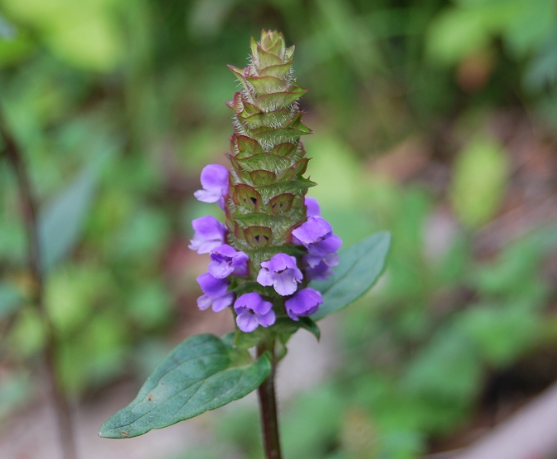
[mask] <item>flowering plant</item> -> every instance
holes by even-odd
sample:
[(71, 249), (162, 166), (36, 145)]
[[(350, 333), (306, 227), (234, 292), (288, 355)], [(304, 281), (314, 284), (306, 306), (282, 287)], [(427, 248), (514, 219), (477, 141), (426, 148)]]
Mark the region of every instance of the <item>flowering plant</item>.
[[(319, 339), (320, 333), (315, 321), (348, 305), (366, 292), (381, 273), (389, 245), (389, 237), (385, 232), (373, 235), (338, 254), (342, 242), (321, 214), (318, 202), (305, 194), (316, 184), (304, 176), (308, 163), (300, 136), (312, 133), (303, 123), (297, 101), (306, 91), (298, 86), (292, 72), (293, 47), (286, 48), (283, 35), (274, 31), (263, 31), (260, 42), (251, 39), (251, 62), (245, 69), (229, 66), (243, 87), (227, 105), (233, 111), (234, 133), (230, 140), (230, 169), (211, 163), (201, 173), (201, 189), (194, 194), (199, 201), (217, 204), (224, 212), (224, 224), (210, 215), (192, 221), (194, 234), (189, 247), (201, 254), (210, 254), (209, 271), (196, 278), (203, 294), (197, 300), (199, 309), (219, 311), (229, 308), (236, 319), (236, 332), (221, 339), (208, 334), (191, 337), (176, 347), (149, 378), (133, 402), (108, 420), (100, 429), (100, 436), (110, 438), (135, 437), (155, 428), (162, 428), (226, 404), (258, 388), (265, 447), (268, 458), (280, 458), (280, 447), (274, 388), (275, 367), (285, 355), (288, 340), (300, 327), (308, 330)], [(257, 360), (253, 360), (247, 351), (257, 347)]]

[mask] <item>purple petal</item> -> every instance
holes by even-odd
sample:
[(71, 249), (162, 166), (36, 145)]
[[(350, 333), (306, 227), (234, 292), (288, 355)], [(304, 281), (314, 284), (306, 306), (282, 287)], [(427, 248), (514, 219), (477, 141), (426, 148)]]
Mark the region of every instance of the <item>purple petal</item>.
[(214, 260), (209, 263), (208, 268), (209, 273), (216, 278), (223, 279), (230, 275), (235, 270), (230, 264), (225, 261), (216, 261)]
[(329, 253), (333, 253), (337, 251), (342, 245), (342, 240), (337, 236), (331, 233), (331, 235), (316, 243), (312, 244), (308, 247), (308, 251), (315, 254), (319, 253), (323, 255), (323, 256)]
[(248, 270), (247, 263), (249, 257), (243, 251), (238, 251), (230, 245), (223, 244), (211, 251), (211, 261), (208, 267), (209, 272), (216, 278), (222, 278), (226, 277), (234, 272), (238, 275), (246, 275)]
[(216, 278), (209, 273), (205, 273), (197, 277), (197, 281), (201, 288), (203, 292), (211, 298), (215, 299), (220, 297), (226, 293), (228, 286), (228, 282), (223, 279)]
[(234, 274), (238, 276), (246, 276), (248, 273), (248, 266), (249, 256), (241, 251), (237, 251), (233, 258), (232, 262), (232, 266), (234, 269)]
[(292, 270), (287, 270), (282, 273), (278, 273), (274, 274), (274, 281), (273, 285), (276, 292), (282, 296), (286, 296), (291, 294), (295, 292), (297, 288), (297, 282), (290, 271)]
[(270, 271), (275, 273), (283, 271), (287, 269), (297, 268), (296, 262), (296, 258), (292, 256), (283, 253), (279, 253), (274, 255), (269, 262), (262, 262), (261, 265), (264, 266), (266, 265)]
[(189, 249), (196, 250), (198, 254), (207, 253), (224, 243), (225, 237), (226, 227), (214, 217), (210, 216), (205, 216), (192, 221), (192, 226), (195, 232), (194, 236), (190, 242)]
[(227, 169), (220, 165), (210, 164), (203, 169), (201, 173), (201, 182), (203, 189), (195, 192), (194, 195), (199, 201), (211, 203), (216, 201), (220, 207), (224, 209), (224, 198), (228, 193), (228, 189), (229, 185), (228, 180), (229, 173)]
[[(266, 268), (262, 268), (259, 272), (257, 277), (257, 281), (260, 285), (265, 286), (269, 286), (273, 285), (273, 274), (267, 269)], [(263, 263), (260, 264), (263, 265)]]
[(261, 325), (264, 327), (267, 327), (274, 324), (276, 320), (276, 316), (274, 311), (272, 309), (267, 312), (268, 313), (262, 314), (257, 314), (256, 316), (259, 323)]
[(200, 179), (202, 187), (206, 190), (218, 192), (219, 194), (224, 196), (228, 194), (228, 182), (229, 172), (224, 166), (216, 164), (209, 164), (202, 170)]
[(260, 296), (259, 299), (260, 300), (258, 304), (253, 304), (252, 309), (255, 313), (263, 315), (267, 314), (268, 312), (272, 310), (272, 303), (268, 301), (263, 300)]
[(213, 302), (212, 309), (214, 312), (218, 312), (226, 308), (232, 304), (234, 298), (234, 294), (230, 292), (227, 293), (219, 298), (214, 300)]
[(204, 202), (209, 203), (218, 202), (220, 198), (221, 200), (222, 195), (219, 193), (221, 192), (203, 190), (199, 190), (194, 192), (194, 195), (197, 200)]
[(244, 307), (253, 311), (253, 310), (258, 307), (263, 300), (259, 294), (255, 292), (251, 292), (242, 295), (237, 298), (234, 304), (234, 308), (237, 314), (239, 314), (243, 311), (238, 308)]
[(331, 254), (327, 254), (323, 259), (323, 262), (330, 267), (334, 267), (338, 265), (340, 260), (339, 261), (339, 257), (337, 253), (329, 253)]
[(257, 328), (259, 324), (257, 318), (252, 312), (246, 311), (236, 317), (236, 322), (240, 330), (247, 333), (253, 332)]
[(332, 233), (332, 227), (326, 220), (320, 217), (311, 217), (299, 227), (292, 231), (292, 235), (304, 245), (307, 247), (311, 244), (318, 242)]
[(316, 267), (317, 265), (323, 261), (323, 257), (319, 254), (315, 255), (309, 253), (303, 257), (303, 262), (312, 268)]
[(305, 204), (307, 211), (307, 217), (319, 217), (321, 216), (320, 207), (316, 198), (306, 196), (305, 199)]
[(305, 271), (306, 278), (311, 280), (315, 280), (322, 281), (326, 280), (334, 273), (327, 264), (322, 261), (314, 267), (307, 268)]
[(198, 308), (201, 310), (205, 310), (209, 308), (212, 304), (213, 303), (213, 299), (206, 294), (202, 295), (203, 296), (198, 297), (197, 302)]
[(316, 312), (319, 306), (323, 302), (321, 294), (317, 291), (311, 288), (305, 288), (296, 293), (294, 296), (285, 301), (285, 306), (288, 314), (292, 319), (297, 321), (300, 316), (308, 316)]

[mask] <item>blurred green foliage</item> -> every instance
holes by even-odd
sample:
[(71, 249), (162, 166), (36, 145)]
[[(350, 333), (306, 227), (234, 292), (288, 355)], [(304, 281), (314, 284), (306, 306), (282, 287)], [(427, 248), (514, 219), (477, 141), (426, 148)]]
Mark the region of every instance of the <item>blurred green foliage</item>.
[[(231, 129), (229, 112), (223, 103), (237, 88), (225, 64), (243, 66), (249, 36), (258, 36), (262, 28), (278, 28), (296, 48), (295, 67), (299, 85), (311, 89), (302, 101), (308, 124), (317, 134), (306, 139), (311, 179), (323, 184), (310, 192), (321, 201), (323, 212), (347, 246), (377, 230), (390, 230), (394, 238), (388, 272), (379, 292), (362, 300), (341, 316), (342, 366), (322, 386), (293, 400), (283, 414), (287, 457), (368, 458), (414, 458), (427, 449), (429, 439), (445, 435), (469, 419), (489, 373), (505, 368), (554, 339), (555, 326), (546, 308), (555, 289), (540, 275), (546, 258), (557, 243), (552, 229), (509, 243), (491, 257), (479, 257), (474, 249), (477, 232), (500, 213), (512, 180), (511, 157), (504, 143), (485, 128), (491, 113), (517, 109), (540, 128), (557, 125), (557, 8), (552, 0), (377, 0), (185, 0), (0, 0), (0, 106), (25, 154), (43, 216), (67, 197), (54, 231), (44, 241), (47, 253), (53, 253), (45, 298), (61, 343), (59, 362), (65, 387), (76, 396), (97, 389), (125, 376), (144, 373), (140, 355), (155, 363), (183, 324), (189, 325), (198, 292), (194, 278), (203, 268), (185, 254), (192, 219), (212, 210), (190, 198), (205, 163), (222, 161)], [(0, 370), (0, 414), (5, 416), (33, 391), (31, 373), (43, 340), (38, 313), (28, 304), (32, 288), (26, 268), (26, 241), (22, 207), (11, 168), (0, 158)], [(441, 185), (390, 178), (375, 172), (375, 159), (416, 138), (432, 150), (427, 160), (447, 166), (451, 176)], [(241, 411), (225, 414), (216, 433), (248, 457), (259, 457), (256, 415)], [(447, 247), (437, 247), (433, 257), (424, 236), (438, 207), (450, 207), (458, 228)], [(199, 458), (223, 457), (218, 445), (213, 456), (208, 448), (198, 453)]]

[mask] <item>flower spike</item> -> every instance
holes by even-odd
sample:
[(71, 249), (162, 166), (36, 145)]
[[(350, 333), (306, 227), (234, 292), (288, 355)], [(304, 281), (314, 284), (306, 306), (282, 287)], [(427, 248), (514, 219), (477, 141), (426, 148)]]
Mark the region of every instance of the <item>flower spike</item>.
[(279, 316), (283, 324), (313, 314), (322, 302), (321, 295), (306, 285), (311, 279), (324, 280), (332, 274), (331, 268), (338, 264), (337, 251), (342, 242), (332, 231), (331, 225), (323, 218), (317, 200), (306, 196), (307, 190), (316, 184), (304, 177), (309, 161), (300, 137), (312, 133), (303, 123), (297, 100), (307, 91), (298, 85), (292, 71), (294, 46), (287, 48), (282, 33), (263, 30), (259, 42), (252, 38), (250, 64), (244, 68), (228, 66), (242, 87), (227, 104), (233, 115), (234, 132), (230, 140), (230, 152), (226, 155), (231, 165), (230, 171), (221, 165), (211, 164), (205, 167), (201, 174), (202, 189), (194, 193), (198, 200), (219, 205), (225, 211), (225, 226), (210, 216), (193, 221), (195, 233), (189, 247), (197, 252), (210, 254), (208, 272), (199, 277), (198, 281), (204, 293), (198, 300), (199, 308), (219, 310), (234, 304), (233, 309), (239, 331), (249, 333), (260, 327), (272, 327)]

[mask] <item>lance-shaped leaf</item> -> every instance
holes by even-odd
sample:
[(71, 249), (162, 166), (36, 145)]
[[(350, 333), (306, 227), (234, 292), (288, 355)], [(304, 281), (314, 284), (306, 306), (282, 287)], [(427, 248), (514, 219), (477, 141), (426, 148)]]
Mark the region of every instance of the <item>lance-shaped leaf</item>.
[(0, 320), (4, 319), (14, 312), (23, 304), (24, 300), (19, 290), (13, 285), (6, 282), (0, 282)]
[(313, 281), (310, 286), (323, 294), (323, 303), (317, 312), (311, 316), (312, 320), (317, 320), (342, 309), (359, 298), (371, 288), (383, 270), (390, 245), (390, 235), (386, 232), (379, 232), (368, 237), (344, 250), (339, 253), (340, 261), (339, 265), (332, 269), (334, 273), (329, 280), (320, 282)]
[(254, 363), (246, 351), (236, 349), (226, 342), (212, 335), (205, 334), (194, 336), (179, 344), (154, 371), (145, 383), (132, 403), (118, 412), (102, 425), (98, 435), (105, 438), (126, 438), (135, 437), (146, 433), (153, 429), (159, 429), (196, 416), (206, 411), (215, 409), (241, 398), (256, 389), (270, 373), (271, 365), (269, 358), (264, 354)]
[(42, 272), (50, 271), (54, 264), (66, 257), (78, 242), (83, 226), (93, 200), (96, 182), (96, 170), (92, 167), (87, 167), (80, 174), (52, 203), (45, 211), (40, 213), (38, 225), (42, 255)]

